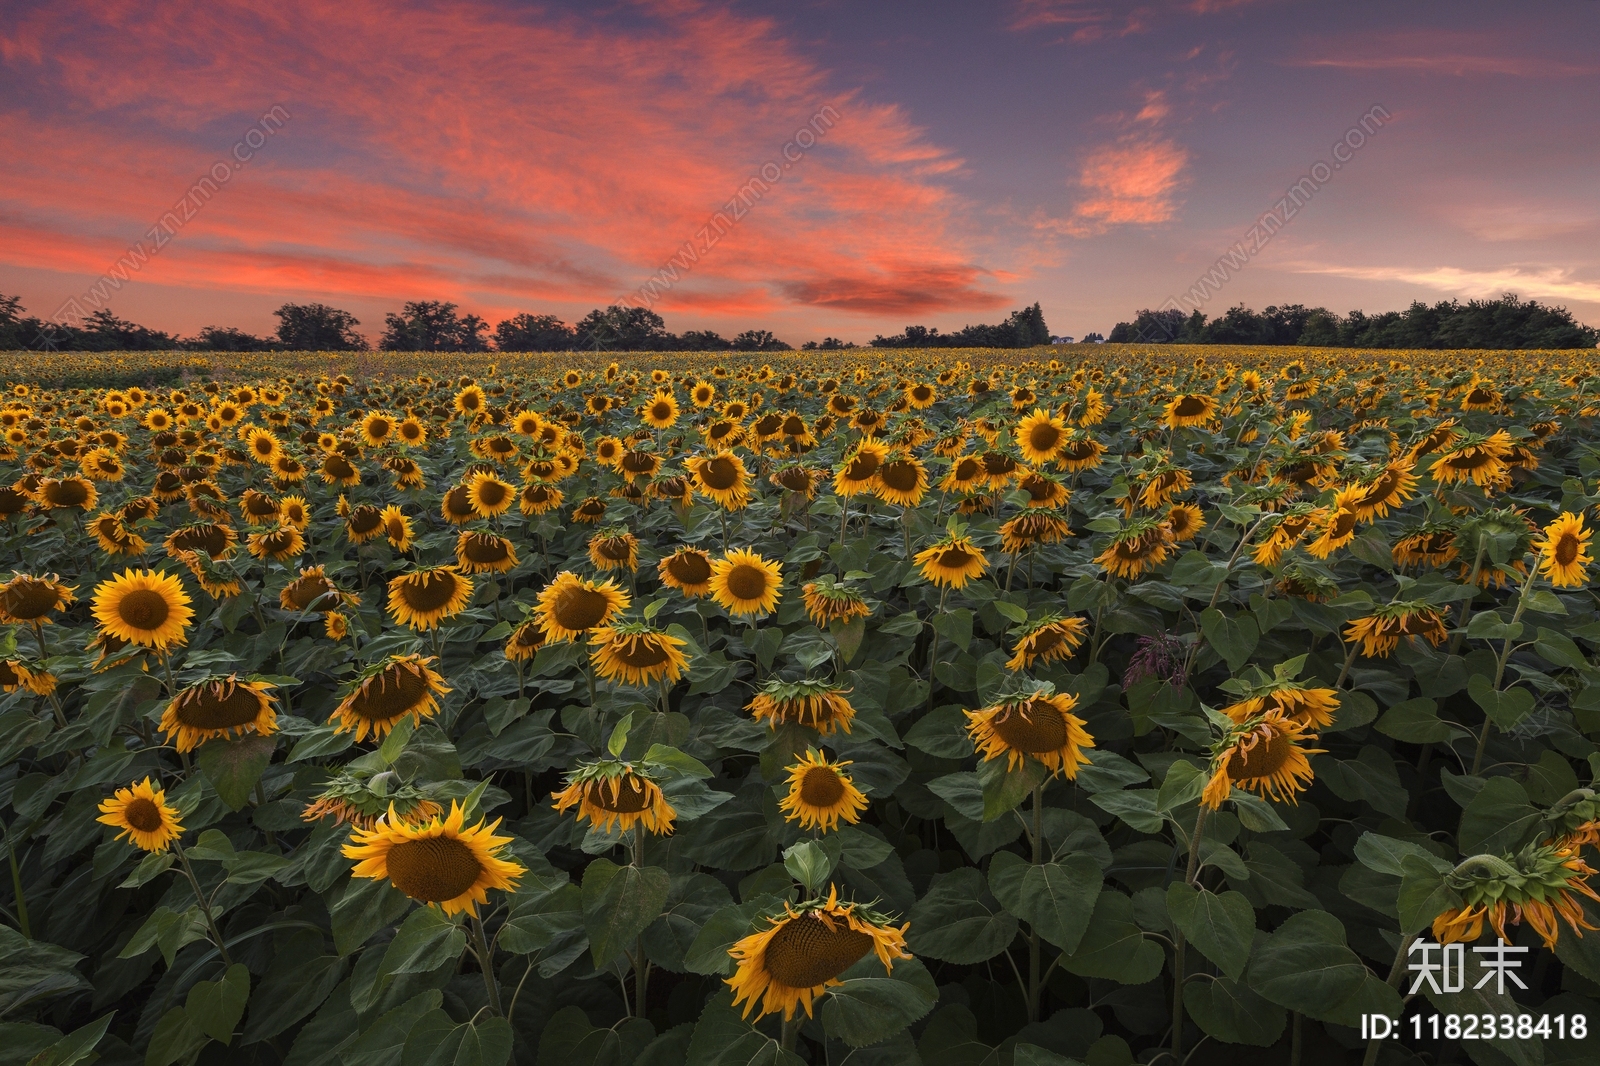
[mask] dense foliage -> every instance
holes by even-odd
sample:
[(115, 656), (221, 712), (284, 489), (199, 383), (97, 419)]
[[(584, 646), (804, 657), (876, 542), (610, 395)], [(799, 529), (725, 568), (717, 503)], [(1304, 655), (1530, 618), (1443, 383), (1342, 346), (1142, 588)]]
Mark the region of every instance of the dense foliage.
[[(0, 587), (0, 807), (8, 864), (0, 879), (0, 1066), (259, 1064), (263, 1066), (981, 1064), (1284, 1061), (1587, 1063), (1600, 1038), (1362, 1044), (1361, 1014), (1583, 1014), (1600, 1026), (1600, 908), (1586, 864), (1600, 835), (1600, 666), (1588, 515), (1600, 500), (1597, 379), (1572, 353), (1345, 358), (1336, 352), (1215, 349), (1149, 354), (1105, 346), (1066, 366), (1036, 352), (846, 351), (751, 359), (303, 355), (122, 358), (115, 374), (174, 373), (176, 387), (98, 386), (85, 356), (41, 355), (1, 408), (0, 546), (15, 574)], [(1406, 949), (1416, 935), (1474, 945), (1502, 937), (1530, 949), (1519, 987), (1407, 994)]]

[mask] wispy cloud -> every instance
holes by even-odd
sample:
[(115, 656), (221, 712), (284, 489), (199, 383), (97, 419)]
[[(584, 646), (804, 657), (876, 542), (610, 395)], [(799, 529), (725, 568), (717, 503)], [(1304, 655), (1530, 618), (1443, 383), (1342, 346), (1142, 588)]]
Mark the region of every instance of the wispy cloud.
[(1394, 281), (1431, 288), (1446, 293), (1469, 297), (1494, 297), (1506, 292), (1515, 292), (1523, 297), (1600, 303), (1600, 282), (1576, 277), (1569, 268), (1513, 266), (1492, 269), (1467, 269), (1445, 266), (1429, 268), (1358, 266), (1310, 262), (1283, 263), (1282, 268), (1296, 273), (1315, 274), (1375, 281)]
[(1147, 225), (1169, 221), (1177, 211), (1177, 196), (1188, 157), (1187, 151), (1173, 141), (1164, 139), (1126, 140), (1095, 149), (1084, 160), (1079, 176), (1079, 183), (1088, 195), (1074, 207), (1073, 219), (1084, 232), (1101, 232), (1113, 226), (1131, 224)]
[(1234, 10), (1258, 3), (1262, 0), (1159, 0), (1155, 2), (1132, 4), (1106, 0), (1017, 0), (1009, 24), (1011, 30), (1021, 32), (1058, 28), (1071, 31), (1067, 39), (1073, 43), (1086, 44), (1108, 38), (1123, 37), (1143, 33), (1178, 15), (1210, 15)]
[(1520, 55), (1510, 52), (1502, 35), (1463, 31), (1406, 30), (1322, 39), (1306, 50), (1279, 60), (1283, 65), (1368, 72), (1390, 71), (1455, 77), (1498, 76), (1539, 79), (1564, 78), (1592, 75), (1600, 70), (1595, 64), (1566, 61), (1547, 54)]

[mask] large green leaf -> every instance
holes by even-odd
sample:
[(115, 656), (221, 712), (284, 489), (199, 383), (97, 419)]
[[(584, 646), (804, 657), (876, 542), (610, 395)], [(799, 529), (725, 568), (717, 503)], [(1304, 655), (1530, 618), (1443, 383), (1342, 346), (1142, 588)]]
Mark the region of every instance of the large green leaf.
[(1004, 907), (1047, 941), (1069, 953), (1076, 949), (1087, 927), (1102, 885), (1100, 865), (1088, 855), (1067, 855), (1059, 862), (1033, 865), (1011, 852), (999, 852), (991, 859), (988, 880), (989, 888)]
[(699, 1018), (690, 1044), (686, 1066), (804, 1066), (804, 1061), (792, 1052), (784, 1050), (776, 1040), (755, 1028), (731, 1004), (731, 994), (723, 991), (707, 1003)]
[(1250, 953), (1255, 927), (1254, 909), (1244, 895), (1236, 891), (1225, 891), (1219, 895), (1181, 882), (1173, 882), (1166, 895), (1168, 913), (1189, 942), (1234, 980), (1241, 976)]
[(1125, 984), (1141, 984), (1152, 979), (1163, 968), (1164, 954), (1158, 942), (1146, 938), (1134, 919), (1133, 904), (1128, 897), (1112, 889), (1104, 889), (1096, 900), (1087, 930), (1072, 953), (1062, 958), (1061, 966), (1069, 972), (1084, 977), (1099, 977)]
[(582, 884), (582, 901), (585, 927), (588, 933), (592, 958), (596, 967), (602, 966), (625, 950), (632, 951), (636, 939), (661, 914), (670, 891), (670, 875), (659, 867), (618, 866), (605, 858), (592, 860), (585, 871)]
[(250, 794), (271, 760), (276, 744), (276, 737), (252, 734), (234, 739), (213, 739), (201, 746), (197, 760), (200, 769), (222, 800), (235, 810), (240, 810), (249, 802)]
[(422, 907), (411, 911), (384, 952), (380, 973), (384, 976), (407, 973), (425, 973), (455, 962), (466, 947), (467, 935), (460, 925), (446, 917), (441, 910), (433, 907)]
[(1017, 919), (1004, 910), (988, 890), (982, 873), (974, 868), (962, 868), (936, 877), (927, 893), (911, 911), (908, 944), (913, 953), (959, 964), (973, 964), (992, 958), (1010, 944), (1017, 932)]
[(939, 1000), (938, 988), (924, 966), (916, 958), (896, 961), (892, 971), (886, 974), (881, 963), (870, 953), (840, 976), (842, 984), (829, 988), (821, 1015), (823, 1024), (829, 1035), (855, 1047), (864, 1047), (892, 1036), (926, 1015)]
[(1346, 946), (1344, 926), (1334, 916), (1323, 911), (1305, 911), (1292, 915), (1257, 948), (1250, 961), (1248, 980), (1250, 987), (1266, 1000), (1316, 1019), (1353, 1027), (1358, 1026), (1361, 1013), (1380, 1013), (1399, 1018), (1401, 1007), (1399, 994), (1382, 980), (1372, 975), (1360, 958)]

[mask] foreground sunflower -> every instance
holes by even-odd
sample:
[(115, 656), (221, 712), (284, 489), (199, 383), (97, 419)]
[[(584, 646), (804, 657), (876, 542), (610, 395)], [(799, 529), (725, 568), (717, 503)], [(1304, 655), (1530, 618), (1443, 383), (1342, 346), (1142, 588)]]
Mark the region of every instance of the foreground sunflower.
[(1432, 933), (1439, 944), (1475, 941), (1481, 936), (1486, 919), (1501, 941), (1512, 941), (1505, 924), (1519, 925), (1525, 918), (1542, 939), (1547, 949), (1556, 949), (1560, 919), (1581, 939), (1584, 931), (1598, 928), (1587, 919), (1580, 896), (1600, 902), (1588, 879), (1595, 873), (1569, 844), (1530, 844), (1517, 853), (1499, 856), (1484, 854), (1469, 857), (1444, 876), (1445, 883), (1462, 899), (1461, 905), (1443, 910), (1432, 922)]
[(839, 902), (836, 888), (831, 887), (828, 898), (794, 905), (786, 902), (784, 916), (770, 919), (771, 927), (738, 940), (727, 952), (738, 964), (735, 975), (724, 980), (734, 992), (733, 1006), (745, 1003), (744, 1018), (756, 1009), (758, 1018), (781, 1011), (786, 1022), (792, 1020), (800, 1007), (811, 1017), (815, 999), (840, 980), (838, 976), (873, 951), (888, 973), (896, 960), (913, 957), (905, 949), (905, 933), (910, 923), (895, 928), (887, 917), (862, 904)]
[(117, 789), (113, 797), (101, 802), (98, 807), (101, 814), (95, 821), (118, 828), (116, 839), (123, 839), (148, 852), (164, 851), (183, 831), (178, 810), (165, 803), (165, 790), (155, 788), (148, 777), (128, 788)]
[(73, 602), (75, 589), (62, 583), (55, 574), (37, 577), (24, 574), (15, 574), (13, 578), (0, 587), (0, 623), (13, 624), (43, 625), (49, 621), (49, 615)]
[(971, 581), (981, 577), (987, 568), (987, 557), (967, 536), (951, 533), (934, 545), (917, 553), (914, 557), (924, 579), (941, 588), (962, 589)]
[(275, 687), (272, 683), (258, 680), (240, 681), (237, 675), (211, 677), (185, 687), (168, 704), (163, 714), (159, 727), (179, 752), (188, 752), (208, 740), (252, 733), (264, 736), (274, 733), (278, 727), (273, 695), (268, 691)]
[(1076, 648), (1086, 639), (1088, 628), (1085, 619), (1052, 614), (1028, 625), (1018, 634), (1013, 656), (1006, 664), (1006, 668), (1014, 671), (1032, 668), (1036, 663), (1045, 663), (1070, 658)]
[(657, 569), (663, 584), (680, 592), (690, 598), (700, 598), (709, 592), (712, 573), (712, 562), (709, 554), (699, 549), (681, 546), (678, 550), (660, 560)]
[(432, 629), (443, 620), (459, 614), (468, 605), (474, 590), (474, 580), (459, 572), (455, 565), (448, 565), (421, 569), (392, 578), (388, 584), (388, 609), (396, 622), (421, 631)]
[(590, 656), (599, 677), (632, 685), (646, 685), (660, 679), (676, 683), (688, 669), (688, 660), (680, 650), (687, 642), (643, 623), (619, 623), (594, 630), (590, 639), (591, 649)]
[(1076, 778), (1079, 768), (1091, 762), (1084, 751), (1094, 746), (1094, 740), (1085, 728), (1085, 721), (1071, 713), (1078, 703), (1076, 696), (1056, 692), (1048, 685), (981, 710), (964, 712), (968, 720), (967, 728), (974, 745), (986, 761), (1005, 756), (1008, 770), (1023, 767), (1030, 756), (1040, 762), (1054, 775), (1059, 774), (1070, 780)]
[(463, 913), (476, 918), (478, 905), (487, 903), (489, 888), (514, 892), (517, 880), (528, 871), (520, 863), (500, 857), (512, 838), (493, 835), (502, 820), (487, 824), (482, 820), (470, 828), (464, 828), (465, 812), (453, 799), (449, 813), (442, 819), (436, 815), (428, 821), (406, 822), (391, 809), (390, 816), (368, 829), (355, 828), (341, 854), (357, 861), (351, 876), (388, 881), (405, 896), (439, 908), (447, 915)]
[(435, 696), (451, 691), (441, 676), (430, 668), (433, 659), (414, 654), (392, 656), (367, 668), (347, 689), (329, 719), (337, 719), (334, 732), (353, 732), (358, 743), (370, 732), (375, 739), (382, 739), (408, 714), (416, 725), (425, 717), (432, 717), (440, 709)]
[(1580, 587), (1587, 583), (1587, 567), (1595, 561), (1588, 551), (1594, 531), (1585, 529), (1583, 515), (1564, 511), (1557, 519), (1544, 528), (1540, 537), (1535, 540), (1534, 547), (1539, 554), (1540, 573), (1551, 581), (1552, 585), (1559, 588)]
[(614, 826), (622, 833), (640, 825), (645, 831), (658, 835), (671, 835), (676, 813), (667, 801), (658, 783), (650, 774), (628, 763), (607, 759), (582, 767), (568, 775), (566, 788), (553, 798), (556, 811), (563, 812), (576, 804), (578, 821), (588, 820), (595, 830), (609, 834)]
[(735, 549), (712, 563), (710, 590), (713, 601), (736, 617), (766, 614), (775, 610), (781, 595), (782, 572), (779, 562), (766, 560), (750, 549)]
[(102, 630), (119, 639), (164, 651), (171, 645), (185, 643), (185, 630), (195, 614), (189, 605), (192, 601), (176, 576), (159, 571), (130, 569), (98, 585), (94, 591), (92, 613)]
[(746, 707), (757, 720), (766, 719), (770, 728), (775, 729), (781, 724), (792, 723), (807, 726), (826, 736), (838, 730), (850, 733), (855, 710), (847, 698), (849, 691), (823, 680), (806, 680), (790, 682), (774, 679), (765, 683)]
[(535, 612), (540, 626), (548, 641), (575, 641), (586, 633), (609, 623), (615, 616), (630, 607), (630, 596), (611, 580), (599, 582), (585, 580), (570, 572), (562, 571), (538, 596)]
[(1236, 786), (1276, 801), (1297, 802), (1296, 794), (1304, 790), (1314, 775), (1307, 756), (1323, 750), (1301, 747), (1304, 742), (1317, 740), (1315, 734), (1308, 734), (1300, 721), (1277, 714), (1267, 714), (1250, 720), (1233, 729), (1213, 747), (1211, 777), (1202, 794), (1201, 801), (1210, 810), (1217, 810)]
[(829, 762), (825, 754), (810, 748), (799, 762), (787, 768), (789, 776), (789, 791), (779, 806), (788, 821), (797, 822), (803, 830), (818, 829), (832, 832), (841, 820), (854, 825), (869, 803), (842, 768), (852, 764), (849, 760)]

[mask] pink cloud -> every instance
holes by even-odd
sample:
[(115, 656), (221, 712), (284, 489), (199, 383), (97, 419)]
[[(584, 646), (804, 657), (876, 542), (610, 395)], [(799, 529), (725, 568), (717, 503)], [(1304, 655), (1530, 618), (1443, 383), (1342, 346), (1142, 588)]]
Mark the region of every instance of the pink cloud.
[(1073, 43), (1086, 44), (1108, 37), (1120, 37), (1147, 32), (1163, 20), (1177, 14), (1206, 15), (1234, 10), (1257, 3), (1261, 0), (1160, 0), (1154, 3), (1130, 4), (1107, 0), (1017, 0), (1009, 28), (1019, 32), (1058, 27), (1074, 27), (1069, 38)]
[[(0, 105), (0, 263), (96, 276), (114, 262), (274, 103), (294, 115), (140, 272), (141, 279), (188, 289), (453, 300), (472, 310), (548, 303), (593, 306), (638, 288), (689, 241), (699, 258), (655, 306), (713, 316), (820, 306), (856, 313), (985, 309), (1005, 303), (963, 235), (964, 204), (940, 180), (963, 166), (898, 109), (838, 88), (769, 23), (689, 1), (652, 7), (628, 29), (540, 11), (508, 12), (482, 2), (397, 9), (373, 0), (139, 4), (68, 1), (32, 11), (0, 31), (0, 55), (53, 112), (45, 123), (18, 101)], [(703, 227), (722, 213), (714, 248)]]
[(1148, 225), (1169, 221), (1176, 215), (1176, 195), (1183, 182), (1183, 173), (1188, 161), (1188, 151), (1172, 141), (1163, 140), (1126, 140), (1097, 148), (1084, 159), (1078, 181), (1088, 195), (1075, 206), (1070, 225), (1083, 234), (1102, 232), (1114, 226), (1131, 224)]
[(1493, 75), (1540, 79), (1576, 77), (1595, 74), (1600, 68), (1592, 64), (1570, 62), (1547, 55), (1534, 56), (1507, 54), (1503, 35), (1461, 31), (1426, 31), (1403, 30), (1380, 35), (1322, 41), (1302, 55), (1285, 60), (1285, 65), (1359, 71), (1398, 71), (1459, 77)]

